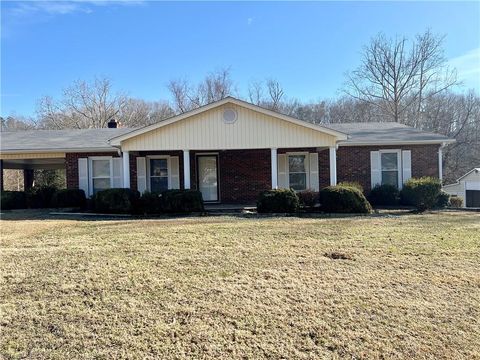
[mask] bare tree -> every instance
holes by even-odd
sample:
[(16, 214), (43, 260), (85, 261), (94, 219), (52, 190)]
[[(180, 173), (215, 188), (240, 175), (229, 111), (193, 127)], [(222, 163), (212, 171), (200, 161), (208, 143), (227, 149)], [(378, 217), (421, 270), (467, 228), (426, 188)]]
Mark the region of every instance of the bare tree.
[(105, 78), (100, 79), (96, 78), (91, 84), (84, 81), (78, 81), (63, 91), (63, 97), (60, 101), (56, 101), (50, 97), (45, 97), (40, 100), (38, 108), (38, 115), (44, 127), (53, 128), (99, 128), (106, 127), (109, 120), (116, 117), (120, 112), (126, 101), (126, 96), (122, 94), (112, 94), (111, 81)]
[(284, 91), (282, 87), (278, 81), (273, 79), (269, 79), (266, 84), (267, 84), (268, 93), (270, 97), (271, 105), (271, 109), (276, 111), (280, 109), (280, 104), (284, 95)]
[(12, 116), (14, 115), (4, 118), (0, 117), (1, 126), (0, 131), (17, 131), (35, 129), (37, 125), (35, 119), (29, 118), (22, 116)]
[(407, 38), (401, 37), (390, 39), (381, 34), (374, 38), (369, 45), (364, 48), (362, 56), (362, 64), (354, 71), (348, 75), (345, 92), (354, 98), (368, 103), (376, 107), (385, 116), (396, 122), (402, 122), (404, 112), (413, 105), (419, 113), (422, 108), (422, 104), (425, 99), (435, 95), (457, 84), (456, 73), (447, 67), (442, 48), (443, 37), (434, 36), (430, 31), (426, 31), (423, 35), (418, 35), (413, 42), (409, 42)]
[(185, 80), (171, 80), (167, 86), (172, 96), (175, 109), (177, 113), (182, 113), (219, 100), (234, 94), (234, 86), (229, 69), (220, 69), (207, 75), (198, 85), (194, 86), (189, 83)]

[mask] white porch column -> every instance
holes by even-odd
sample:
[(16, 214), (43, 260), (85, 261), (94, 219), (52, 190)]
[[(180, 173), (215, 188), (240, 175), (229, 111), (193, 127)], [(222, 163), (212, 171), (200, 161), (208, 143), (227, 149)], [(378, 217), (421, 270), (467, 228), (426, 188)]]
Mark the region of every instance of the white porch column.
[(272, 189), (277, 189), (278, 187), (278, 183), (277, 158), (277, 150), (276, 148), (272, 148), (271, 151), (271, 173)]
[(336, 148), (337, 147), (333, 146), (329, 148), (329, 155), (330, 175), (330, 185), (333, 186), (337, 184), (337, 175), (336, 156)]
[(189, 150), (183, 150), (183, 165), (184, 185), (184, 189), (189, 189), (191, 188), (190, 177), (190, 159)]
[(122, 154), (123, 164), (123, 182), (124, 188), (130, 188), (130, 166), (129, 153), (128, 151), (124, 151)]
[(439, 178), (440, 182), (443, 184), (443, 160), (443, 150), (444, 144), (442, 144), (439, 148), (438, 156), (438, 160)]

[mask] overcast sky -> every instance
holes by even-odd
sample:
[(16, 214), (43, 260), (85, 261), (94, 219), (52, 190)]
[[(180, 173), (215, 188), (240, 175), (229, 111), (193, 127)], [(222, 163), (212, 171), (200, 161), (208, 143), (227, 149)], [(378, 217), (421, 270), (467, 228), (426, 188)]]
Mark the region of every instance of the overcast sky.
[(445, 35), (445, 55), (457, 69), (466, 87), (480, 91), (480, 2), (372, 2), (368, 3), (330, 2), (197, 3), (73, 1), (69, 2), (1, 2), (1, 115), (35, 115), (36, 101), (43, 95), (60, 96), (62, 89), (78, 79), (91, 80), (96, 76), (105, 76), (112, 79), (115, 89), (146, 100), (169, 99), (166, 84), (171, 78), (184, 78), (197, 82), (210, 71), (229, 66), (241, 95), (245, 95), (248, 82), (274, 77), (284, 86), (287, 95), (305, 101), (338, 96), (346, 72), (355, 68), (360, 63), (359, 52), (372, 36), (380, 32), (390, 36), (398, 34), (411, 37), (429, 28), (435, 33)]

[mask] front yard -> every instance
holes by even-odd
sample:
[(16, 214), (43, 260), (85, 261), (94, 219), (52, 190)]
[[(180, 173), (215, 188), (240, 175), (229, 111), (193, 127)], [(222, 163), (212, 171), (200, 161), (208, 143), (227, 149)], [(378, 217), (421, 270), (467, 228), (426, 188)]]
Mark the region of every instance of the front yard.
[[(333, 219), (208, 217), (165, 220), (111, 220), (95, 221), (47, 219), (15, 220), (15, 215), (8, 214), (1, 222), (0, 263), (1, 330), (0, 339), (0, 358), (108, 359), (119, 358), (301, 358), (480, 358), (480, 217), (478, 213), (444, 212), (434, 214)], [(351, 259), (331, 259), (332, 251)]]

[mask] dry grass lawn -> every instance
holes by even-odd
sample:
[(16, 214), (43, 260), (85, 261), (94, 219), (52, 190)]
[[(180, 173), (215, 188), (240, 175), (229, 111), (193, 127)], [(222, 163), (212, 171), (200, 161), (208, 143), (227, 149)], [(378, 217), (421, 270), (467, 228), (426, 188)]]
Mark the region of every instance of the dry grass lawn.
[(209, 217), (168, 220), (117, 220), (89, 221), (48, 219), (16, 220), (16, 215), (6, 214), (1, 222), (0, 263), (1, 283), (0, 358), (64, 359), (231, 358), (312, 359), (325, 358), (368, 359), (375, 358), (462, 359), (480, 358), (480, 215), (475, 213), (445, 212), (422, 215), (345, 218), (341, 219)]

